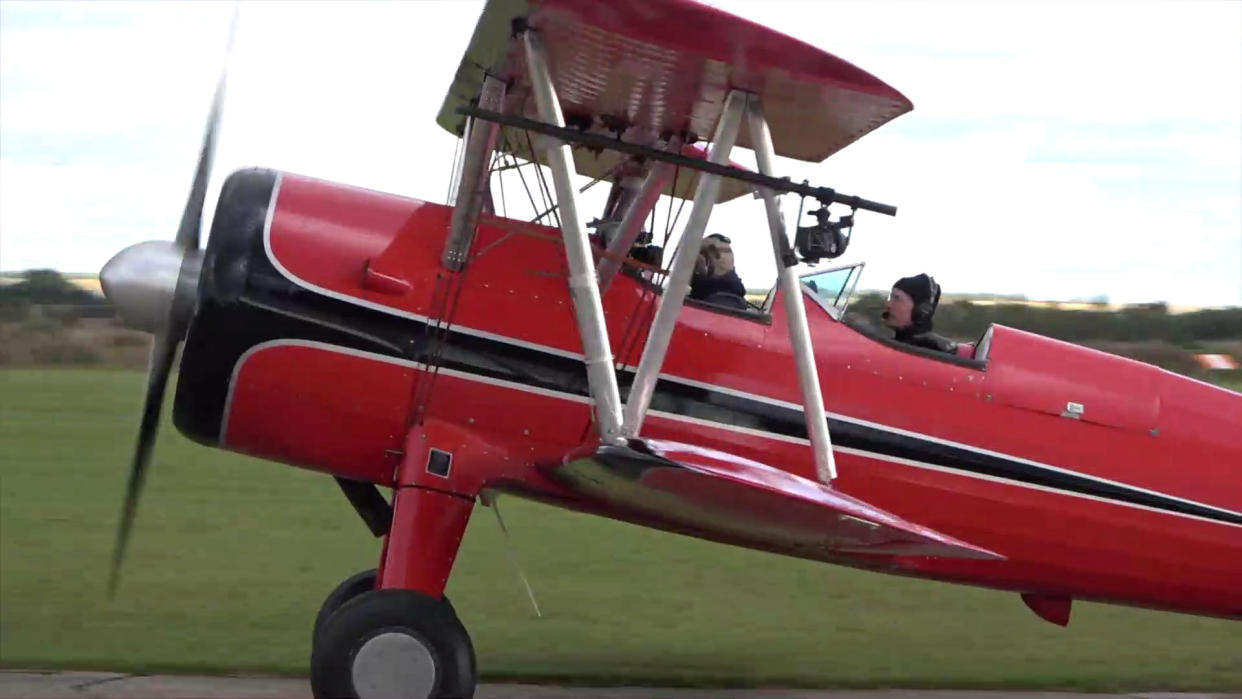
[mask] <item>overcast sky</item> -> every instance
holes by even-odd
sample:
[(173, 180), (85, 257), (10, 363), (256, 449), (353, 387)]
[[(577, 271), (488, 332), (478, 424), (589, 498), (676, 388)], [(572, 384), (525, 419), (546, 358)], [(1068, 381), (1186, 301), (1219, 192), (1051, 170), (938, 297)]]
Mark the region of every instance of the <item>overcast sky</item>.
[[(871, 72), (909, 96), (916, 108), (820, 165), (781, 160), (780, 173), (899, 206), (897, 218), (861, 213), (846, 261), (867, 260), (862, 287), (884, 288), (899, 276), (930, 271), (949, 292), (998, 292), (1065, 300), (1105, 295), (1114, 301), (1212, 305), (1242, 304), (1242, 2), (895, 2), (752, 2), (712, 3), (828, 50)], [(232, 3), (4, 2), (0, 2), (0, 270), (51, 267), (66, 271), (94, 271), (125, 244), (173, 236), (188, 187), (214, 82), (223, 58)], [(221, 180), (237, 167), (260, 165), (435, 201), (444, 201), (455, 143), (433, 120), (481, 8), (480, 2), (244, 3), (241, 8), (209, 209)], [(746, 197), (719, 208), (708, 229), (732, 236), (747, 286), (767, 286), (774, 278), (761, 202)], [(796, 214), (797, 199), (786, 198), (787, 218)]]

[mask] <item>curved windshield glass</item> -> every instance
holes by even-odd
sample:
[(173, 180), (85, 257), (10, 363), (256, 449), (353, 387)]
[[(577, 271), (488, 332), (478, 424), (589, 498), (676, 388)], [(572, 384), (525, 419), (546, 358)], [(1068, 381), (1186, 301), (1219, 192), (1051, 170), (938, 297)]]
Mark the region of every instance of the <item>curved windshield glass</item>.
[(845, 311), (860, 277), (865, 263), (860, 262), (849, 265), (802, 275), (799, 279), (803, 286), (810, 292), (810, 296), (834, 318), (839, 320)]

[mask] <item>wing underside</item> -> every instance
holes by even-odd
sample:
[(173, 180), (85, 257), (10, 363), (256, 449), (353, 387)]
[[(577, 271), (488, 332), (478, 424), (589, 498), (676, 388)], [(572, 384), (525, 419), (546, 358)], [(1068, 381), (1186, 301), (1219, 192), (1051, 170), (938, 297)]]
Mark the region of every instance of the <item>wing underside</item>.
[[(817, 163), (912, 108), (911, 102), (894, 88), (847, 62), (799, 40), (693, 0), (615, 0), (592, 2), (580, 0), (489, 0), (437, 118), (441, 126), (460, 135), (465, 119), (456, 109), (478, 98), (485, 74), (500, 77), (509, 84), (503, 111), (533, 118), (536, 114), (519, 42), (512, 40), (516, 20), (538, 30), (547, 48), (551, 76), (566, 120), (600, 134), (618, 135), (627, 141), (655, 147), (668, 134), (690, 133), (703, 138), (713, 133), (729, 91), (737, 88), (762, 97), (776, 155)], [(607, 172), (608, 160), (575, 157), (579, 174), (595, 177)], [(516, 155), (523, 147), (518, 137), (508, 139)], [(737, 137), (739, 146), (751, 147), (745, 130)]]

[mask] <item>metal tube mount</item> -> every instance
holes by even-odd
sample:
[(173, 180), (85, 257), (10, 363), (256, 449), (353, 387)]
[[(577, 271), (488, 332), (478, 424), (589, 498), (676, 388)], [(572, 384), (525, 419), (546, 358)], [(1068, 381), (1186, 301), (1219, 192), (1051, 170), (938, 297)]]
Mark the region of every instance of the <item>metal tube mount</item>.
[[(764, 201), (770, 230), (772, 246), (781, 291), (783, 295), (787, 321), (804, 409), (804, 415), (814, 457), (817, 476), (822, 483), (829, 484), (836, 476), (836, 469), (819, 380), (800, 285), (792, 269), (783, 263), (784, 253), (789, 244), (775, 194), (772, 190), (760, 187), (759, 192)], [(758, 170), (761, 174), (772, 175), (774, 151), (769, 130), (758, 95), (750, 94), (747, 101), (748, 123)]]
[[(446, 269), (458, 271), (464, 267), (476, 228), (483, 195), (487, 190), (490, 164), (499, 134), (499, 124), (477, 119), (470, 119), (467, 126), (465, 151), (459, 173), (454, 173), (459, 179), (457, 195), (441, 262)], [(489, 75), (485, 77), (480, 96), (480, 104), (498, 110), (502, 107), (505, 94), (505, 83)]]
[(599, 263), (599, 285), (602, 291), (606, 292), (621, 265), (620, 261), (629, 251), (641, 230), (643, 221), (657, 201), (664, 186), (669, 182), (673, 167), (665, 163), (654, 163), (649, 171), (637, 196), (631, 201), (615, 234), (607, 249), (607, 253)]
[(814, 198), (824, 204), (837, 203), (855, 208), (893, 216), (898, 210), (893, 206), (838, 192), (831, 188), (812, 186), (736, 168), (726, 164), (706, 162), (700, 159), (621, 140), (602, 134), (555, 126), (541, 121), (465, 105), (455, 110), (459, 114), (538, 134), (551, 136), (570, 143), (580, 144), (589, 148), (614, 151), (673, 164), (689, 170), (722, 175), (732, 179), (770, 188), (776, 191), (798, 194)]
[[(544, 150), (546, 162), (551, 171), (559, 205), (562, 237), (570, 273), (569, 286), (581, 338), (590, 389), (601, 440), (614, 443), (621, 438), (621, 402), (590, 244), (579, 218), (576, 203), (576, 190), (571, 179), (574, 172), (571, 148), (567, 143), (550, 138), (542, 138), (537, 146)], [(554, 90), (543, 44), (535, 31), (527, 30), (523, 35), (528, 71), (540, 119), (559, 128), (564, 126), (563, 116)]]

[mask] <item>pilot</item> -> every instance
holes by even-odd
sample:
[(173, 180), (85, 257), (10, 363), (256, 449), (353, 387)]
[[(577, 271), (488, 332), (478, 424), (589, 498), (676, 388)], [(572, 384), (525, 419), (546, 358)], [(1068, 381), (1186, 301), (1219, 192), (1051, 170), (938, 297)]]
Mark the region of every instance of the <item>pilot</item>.
[(700, 252), (691, 280), (690, 298), (721, 306), (744, 310), (748, 309), (745, 299), (745, 288), (734, 267), (734, 258), (729, 237), (718, 234), (712, 234), (705, 237), (701, 244)]
[(882, 317), (885, 323), (896, 331), (895, 340), (915, 346), (952, 354), (957, 353), (957, 344), (951, 340), (932, 332), (932, 320), (940, 299), (940, 288), (933, 278), (925, 274), (900, 279), (893, 286)]

